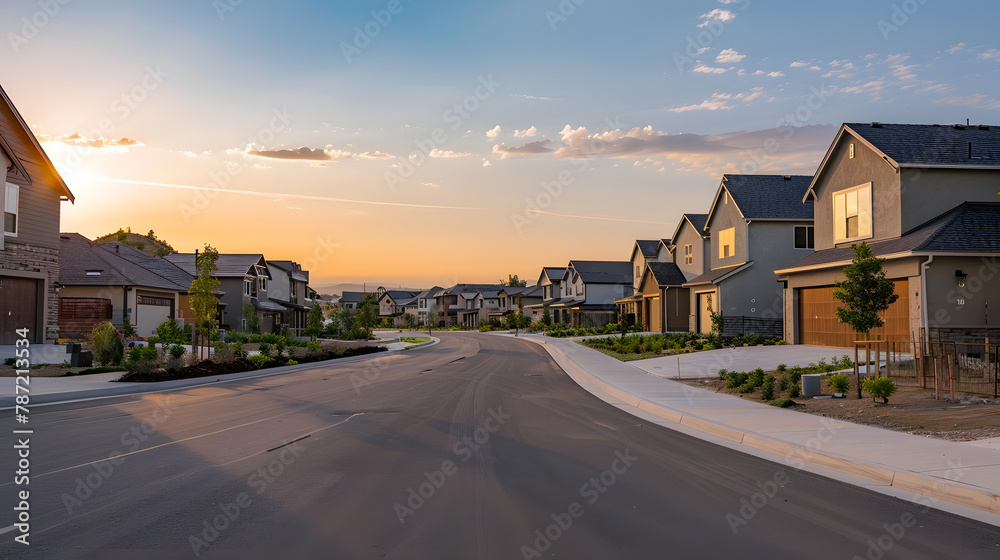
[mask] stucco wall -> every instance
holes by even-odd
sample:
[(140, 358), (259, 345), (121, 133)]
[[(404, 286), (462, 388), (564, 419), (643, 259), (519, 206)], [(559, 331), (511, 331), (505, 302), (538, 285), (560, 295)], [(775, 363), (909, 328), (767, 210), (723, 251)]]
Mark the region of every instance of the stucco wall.
[(911, 169), (903, 168), (901, 172), (903, 193), (902, 200), (902, 231), (905, 232), (917, 227), (966, 201), (996, 202), (1000, 199), (997, 195), (1000, 183), (1000, 170)]
[[(715, 207), (708, 225), (711, 233), (710, 268), (714, 269), (742, 263), (747, 261), (747, 232), (746, 221), (731, 198), (727, 204), (723, 202), (725, 195), (723, 194)], [(725, 258), (720, 258), (720, 233), (729, 228), (734, 228), (734, 239), (733, 256)]]
[[(677, 237), (674, 241), (676, 246), (675, 253), (675, 261), (679, 269), (684, 273), (686, 280), (690, 280), (702, 274), (706, 271), (706, 253), (709, 249), (710, 243), (699, 234), (687, 220), (684, 220), (683, 224), (678, 233)], [(684, 247), (689, 244), (692, 245), (693, 257), (691, 265), (685, 262)]]

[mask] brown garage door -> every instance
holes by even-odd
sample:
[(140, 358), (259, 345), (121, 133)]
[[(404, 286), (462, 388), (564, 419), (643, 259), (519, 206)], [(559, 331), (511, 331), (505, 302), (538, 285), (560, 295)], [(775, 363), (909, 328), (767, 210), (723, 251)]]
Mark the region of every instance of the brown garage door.
[[(799, 290), (800, 339), (802, 344), (824, 346), (851, 347), (860, 337), (837, 319), (835, 309), (842, 304), (833, 297), (833, 287), (805, 288)], [(871, 332), (873, 339), (904, 341), (910, 340), (909, 325), (909, 309), (907, 280), (894, 280), (895, 292), (899, 297), (882, 316), (886, 326)]]
[(0, 276), (0, 344), (5, 345), (14, 344), (20, 337), (15, 330), (26, 328), (30, 329), (29, 340), (36, 343), (39, 339), (38, 326), (39, 280), (4, 276)]

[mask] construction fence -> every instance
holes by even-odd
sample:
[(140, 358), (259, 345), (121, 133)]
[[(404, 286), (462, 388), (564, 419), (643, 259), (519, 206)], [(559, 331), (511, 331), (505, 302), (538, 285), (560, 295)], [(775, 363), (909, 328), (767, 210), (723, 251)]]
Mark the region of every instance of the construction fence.
[(860, 371), (864, 379), (868, 363), (872, 372), (891, 379), (898, 385), (917, 387), (935, 390), (936, 397), (951, 392), (999, 397), (1000, 391), (1000, 345), (974, 341), (930, 342), (857, 341), (855, 345), (855, 375)]

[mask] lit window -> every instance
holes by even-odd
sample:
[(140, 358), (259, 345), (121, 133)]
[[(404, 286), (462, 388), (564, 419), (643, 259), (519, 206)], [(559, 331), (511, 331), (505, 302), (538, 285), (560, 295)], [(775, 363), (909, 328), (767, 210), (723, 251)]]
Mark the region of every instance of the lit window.
[(734, 256), (735, 236), (735, 228), (729, 228), (719, 232), (719, 258), (722, 259)]
[(849, 147), (849, 159), (853, 159), (855, 156), (855, 144), (850, 142)]
[(835, 241), (845, 241), (872, 237), (872, 214), (871, 183), (862, 186), (833, 193), (834, 231)]
[(794, 247), (797, 249), (814, 249), (814, 226), (795, 226), (794, 231)]
[(4, 235), (11, 236), (17, 236), (18, 230), (18, 214), (19, 192), (19, 187), (8, 183), (5, 189), (3, 224), (3, 229)]

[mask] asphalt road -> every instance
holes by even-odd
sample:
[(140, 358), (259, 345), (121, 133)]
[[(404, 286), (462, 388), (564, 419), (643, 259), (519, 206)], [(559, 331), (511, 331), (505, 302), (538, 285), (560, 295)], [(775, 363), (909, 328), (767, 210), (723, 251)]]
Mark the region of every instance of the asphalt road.
[[(3, 532), (0, 556), (12, 558), (380, 558), (487, 559), (552, 558), (582, 559), (699, 558), (997, 558), (1000, 553), (1000, 529), (758, 459), (644, 422), (606, 404), (575, 385), (535, 343), (487, 335), (443, 333), (441, 344), (417, 351), (244, 382), (223, 383), (159, 395), (116, 398), (36, 408), (31, 419), (30, 547), (12, 541), (19, 529)], [(0, 488), (5, 527), (14, 522), (15, 439), (6, 429), (0, 444), (9, 473)]]

